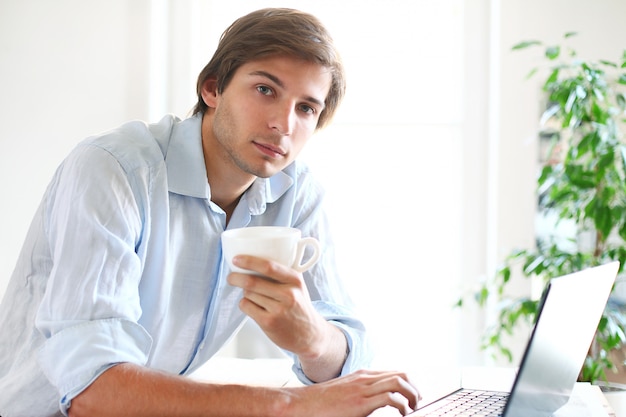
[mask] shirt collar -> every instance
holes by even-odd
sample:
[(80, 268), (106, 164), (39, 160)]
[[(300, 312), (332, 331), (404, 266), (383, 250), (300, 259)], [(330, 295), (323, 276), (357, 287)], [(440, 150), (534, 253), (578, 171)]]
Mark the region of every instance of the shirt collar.
[[(208, 182), (202, 146), (201, 133), (202, 113), (197, 114), (174, 125), (165, 161), (166, 162), (169, 188), (170, 192), (193, 197), (210, 199), (211, 194)], [(245, 199), (248, 203), (251, 214), (260, 214), (265, 211), (266, 203), (272, 203), (279, 199), (294, 183), (294, 174), (293, 164), (269, 178), (257, 178), (245, 194)]]
[(167, 169), (169, 191), (178, 194), (210, 199), (210, 191), (207, 179), (201, 140), (201, 128), (202, 114), (199, 113), (178, 123), (174, 124), (165, 160)]
[(293, 184), (295, 180), (286, 172), (290, 169), (286, 169), (281, 171), (269, 178), (257, 178), (244, 195), (245, 200), (252, 215), (259, 215), (266, 211), (266, 203), (272, 203), (279, 199)]

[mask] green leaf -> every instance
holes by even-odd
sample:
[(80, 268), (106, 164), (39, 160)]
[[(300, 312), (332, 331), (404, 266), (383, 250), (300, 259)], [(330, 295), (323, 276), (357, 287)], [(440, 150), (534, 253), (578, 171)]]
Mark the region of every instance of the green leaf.
[(592, 198), (585, 206), (584, 208), (584, 212), (586, 216), (592, 218), (595, 214), (596, 210), (598, 206), (598, 202), (596, 198)]
[(538, 72), (538, 68), (533, 68), (526, 76), (526, 77), (524, 78), (529, 79), (533, 76)]
[(543, 265), (542, 264), (544, 260), (544, 256), (537, 256), (536, 258), (531, 260), (528, 264), (524, 266), (524, 272), (527, 276), (533, 274), (540, 274), (543, 269)]
[[(612, 166), (615, 160), (615, 154), (611, 148), (604, 154), (600, 156), (597, 162), (596, 168), (597, 172), (596, 179), (596, 183), (600, 183), (604, 182), (605, 178), (605, 174), (607, 170)], [(610, 191), (610, 188), (605, 190)]]
[(511, 350), (503, 347), (500, 349), (500, 353), (504, 356), (505, 356), (509, 363), (513, 361), (513, 356)]
[(575, 36), (579, 33), (578, 32), (572, 31), (570, 32), (566, 32), (564, 36), (564, 38), (567, 38)]
[(477, 302), (480, 306), (484, 306), (489, 296), (489, 291), (484, 285), (481, 289), (475, 296)]
[(543, 167), (543, 168), (539, 178), (538, 179), (538, 183), (540, 184), (544, 184), (547, 179), (550, 178), (553, 172), (553, 168), (551, 165), (547, 165)]
[[(618, 83), (621, 84), (626, 84), (626, 74), (621, 74), (619, 78), (618, 79)], [(625, 62), (622, 67), (626, 67), (626, 62)]]
[(540, 123), (542, 126), (546, 124), (547, 121), (557, 114), (560, 108), (561, 107), (557, 104), (551, 104), (553, 105), (549, 105), (547, 109), (543, 112), (541, 116)]
[(595, 132), (591, 132), (584, 136), (578, 144), (579, 154), (583, 154), (588, 152), (591, 148), (594, 141), (595, 136), (596, 138)]
[(610, 118), (610, 114), (596, 102), (594, 101), (592, 105), (591, 113), (593, 114), (593, 120), (601, 124), (605, 124), (608, 119)]
[(560, 54), (560, 46), (553, 46), (546, 48), (545, 55), (548, 59), (553, 60), (557, 58)]
[[(616, 93), (616, 102), (620, 109), (623, 111), (626, 109), (626, 99), (623, 93)], [(625, 83), (626, 85), (626, 75), (624, 75), (625, 79), (624, 85)]]
[(509, 267), (506, 267), (501, 270), (501, 274), (503, 283), (505, 283), (509, 282), (511, 275), (511, 271)]
[(583, 166), (572, 164), (566, 167), (566, 173), (567, 177), (571, 183), (577, 187), (584, 189), (591, 189), (595, 188), (596, 184), (593, 173), (594, 172), (586, 171)]
[(626, 146), (624, 145), (620, 145), (619, 147), (619, 151), (621, 155), (622, 167), (622, 169), (625, 173), (626, 171)]
[(526, 316), (530, 316), (534, 317), (536, 315), (537, 311), (537, 302), (533, 300), (525, 300), (522, 304), (520, 308), (521, 313)]
[(544, 91), (549, 91), (551, 87), (551, 85), (555, 83), (557, 81), (559, 73), (559, 68), (555, 68), (551, 73), (545, 82), (543, 87)]
[(606, 206), (601, 206), (596, 208), (594, 223), (596, 228), (602, 235), (604, 241), (609, 235), (613, 225), (612, 217), (612, 213), (610, 208)]
[[(626, 209), (623, 205), (612, 205), (611, 208), (613, 214), (613, 218), (616, 220), (614, 226), (618, 227), (623, 222), (624, 216), (626, 213), (625, 209)], [(607, 197), (603, 196), (602, 198), (608, 201), (612, 201), (612, 199), (616, 194), (615, 188), (611, 187), (611, 197)]]
[(600, 88), (594, 87), (593, 89), (592, 87), (593, 96), (598, 100), (602, 102), (605, 98), (605, 92), (604, 90)]
[(598, 61), (604, 65), (609, 66), (615, 68), (616, 68), (619, 66), (613, 62), (605, 60)]
[(542, 42), (535, 40), (531, 40), (529, 41), (524, 41), (517, 44), (512, 47), (512, 50), (518, 50), (527, 48), (531, 46), (542, 45)]

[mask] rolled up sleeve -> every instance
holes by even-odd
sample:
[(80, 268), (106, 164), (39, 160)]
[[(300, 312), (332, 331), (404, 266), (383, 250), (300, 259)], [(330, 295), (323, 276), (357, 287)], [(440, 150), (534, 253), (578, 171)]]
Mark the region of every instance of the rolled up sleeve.
[[(342, 330), (346, 338), (348, 346), (348, 354), (341, 371), (341, 375), (345, 375), (361, 369), (367, 368), (371, 363), (373, 356), (373, 351), (367, 337), (364, 325), (358, 320), (353, 317), (351, 313), (344, 308), (333, 304), (320, 301), (315, 301), (313, 304), (317, 311), (328, 321)], [(302, 366), (297, 356), (287, 352), (293, 358), (294, 362), (292, 369), (300, 381), (306, 384), (313, 384), (313, 382), (307, 377), (302, 369)]]
[(106, 319), (86, 322), (64, 329), (53, 336), (47, 341), (39, 352), (39, 359), (42, 369), (52, 384), (58, 388), (61, 394), (60, 405), (65, 415), (72, 399), (86, 388), (103, 372), (117, 363), (128, 362), (144, 365), (147, 361), (152, 341), (147, 332), (139, 325), (128, 320), (112, 319)]
[(45, 294), (36, 317), (36, 327), (47, 339), (38, 354), (41, 369), (60, 394), (61, 411), (66, 413), (71, 400), (88, 386), (103, 372), (116, 363), (127, 362), (146, 364), (153, 340), (138, 321), (142, 313), (139, 291), (142, 263), (135, 250), (144, 231), (142, 219), (145, 215), (139, 208), (136, 194), (142, 189), (131, 185), (124, 169), (107, 151), (96, 146), (88, 145), (76, 148), (59, 170), (49, 191), (46, 205), (45, 238), (49, 243), (52, 266)]

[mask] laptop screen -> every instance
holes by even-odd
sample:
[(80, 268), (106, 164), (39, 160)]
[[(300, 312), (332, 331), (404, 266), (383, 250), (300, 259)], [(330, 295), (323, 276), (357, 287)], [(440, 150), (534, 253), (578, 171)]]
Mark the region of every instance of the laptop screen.
[(527, 346), (504, 413), (505, 417), (549, 416), (568, 401), (585, 359), (603, 313), (619, 267), (618, 261), (553, 279), (547, 285), (534, 328)]

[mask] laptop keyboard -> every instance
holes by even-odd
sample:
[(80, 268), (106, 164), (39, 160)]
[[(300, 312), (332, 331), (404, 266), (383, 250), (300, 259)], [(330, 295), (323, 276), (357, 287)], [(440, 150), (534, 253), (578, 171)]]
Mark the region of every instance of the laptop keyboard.
[(432, 409), (429, 405), (428, 412), (424, 413), (416, 412), (416, 417), (461, 416), (502, 416), (503, 411), (509, 394), (505, 392), (484, 391), (480, 390), (463, 389), (435, 403), (441, 407)]

